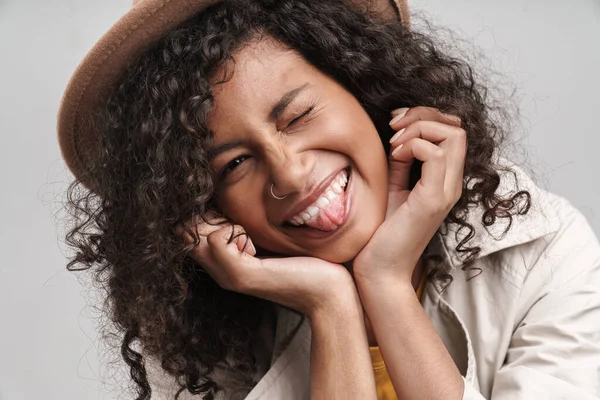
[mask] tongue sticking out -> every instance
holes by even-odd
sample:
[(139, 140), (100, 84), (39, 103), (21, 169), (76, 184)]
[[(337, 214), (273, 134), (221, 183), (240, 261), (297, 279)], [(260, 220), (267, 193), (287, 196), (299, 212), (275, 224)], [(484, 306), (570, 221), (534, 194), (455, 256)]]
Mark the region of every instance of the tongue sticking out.
[(318, 216), (305, 222), (306, 226), (324, 231), (332, 231), (338, 228), (341, 224), (346, 211), (344, 201), (345, 197), (345, 193), (340, 193), (335, 199), (331, 200), (329, 205), (324, 209), (321, 210)]

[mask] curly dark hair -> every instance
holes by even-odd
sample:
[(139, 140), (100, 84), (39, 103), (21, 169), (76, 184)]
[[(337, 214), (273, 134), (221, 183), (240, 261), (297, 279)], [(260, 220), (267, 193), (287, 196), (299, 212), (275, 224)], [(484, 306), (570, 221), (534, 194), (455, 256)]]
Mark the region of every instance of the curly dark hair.
[[(339, 1), (303, 0), (223, 0), (169, 33), (130, 65), (95, 124), (102, 139), (100, 161), (87, 166), (86, 174), (98, 182), (95, 192), (87, 190), (78, 179), (68, 187), (68, 206), (76, 225), (67, 233), (67, 242), (77, 250), (67, 267), (71, 270), (94, 269), (96, 279), (107, 292), (107, 313), (122, 336), (121, 354), (130, 369), (139, 399), (150, 399), (151, 392), (145, 364), (150, 355), (180, 385), (175, 397), (185, 390), (211, 400), (222, 386), (210, 376), (217, 366), (225, 362), (250, 385), (257, 364), (252, 352), (259, 320), (273, 305), (263, 300), (221, 289), (188, 254), (195, 245), (183, 244), (174, 229), (213, 208), (213, 176), (207, 160), (207, 149), (212, 137), (205, 120), (213, 104), (212, 89), (216, 72), (250, 41), (269, 36), (298, 52), (311, 64), (340, 83), (359, 100), (378, 130), (387, 153), (392, 132), (388, 124), (391, 110), (401, 107), (429, 106), (460, 117), (468, 139), (463, 195), (444, 222), (458, 225), (461, 241), (456, 249), (464, 258), (463, 269), (471, 266), (481, 248), (466, 246), (476, 231), (466, 218), (470, 205), (484, 206), (483, 224), (486, 228), (501, 219), (528, 212), (531, 194), (523, 190), (505, 199), (496, 193), (500, 182), (499, 167), (492, 158), (507, 132), (495, 118), (486, 87), (476, 82), (473, 70), (466, 62), (443, 53), (429, 36), (405, 28), (397, 21), (388, 21)], [(413, 185), (419, 177), (418, 162), (413, 169)]]

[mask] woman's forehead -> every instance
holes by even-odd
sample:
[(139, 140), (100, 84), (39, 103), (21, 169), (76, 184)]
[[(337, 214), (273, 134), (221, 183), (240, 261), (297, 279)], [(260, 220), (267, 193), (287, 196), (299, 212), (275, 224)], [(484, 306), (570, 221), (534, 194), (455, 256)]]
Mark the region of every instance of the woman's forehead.
[(210, 116), (211, 125), (227, 120), (230, 124), (232, 118), (236, 120), (236, 115), (268, 115), (272, 109), (273, 105), (285, 94), (300, 87), (305, 87), (316, 79), (315, 68), (296, 52), (271, 39), (265, 39), (250, 43), (236, 53), (230, 63), (217, 73), (213, 90), (214, 103)]

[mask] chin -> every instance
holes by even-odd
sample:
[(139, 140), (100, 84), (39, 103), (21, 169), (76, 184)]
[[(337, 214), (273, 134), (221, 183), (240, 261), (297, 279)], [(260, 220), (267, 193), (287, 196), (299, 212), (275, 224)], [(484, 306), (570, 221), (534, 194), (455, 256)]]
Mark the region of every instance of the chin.
[(353, 260), (367, 244), (377, 228), (375, 225), (374, 229), (363, 230), (359, 231), (350, 231), (335, 244), (326, 249), (319, 249), (310, 255), (330, 262), (340, 264), (349, 262)]

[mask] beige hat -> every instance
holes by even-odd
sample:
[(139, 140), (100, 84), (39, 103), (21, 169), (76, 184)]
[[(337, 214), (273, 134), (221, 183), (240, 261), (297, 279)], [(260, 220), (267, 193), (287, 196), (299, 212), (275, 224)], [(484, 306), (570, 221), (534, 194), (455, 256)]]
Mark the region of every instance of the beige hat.
[[(58, 116), (58, 139), (63, 158), (71, 171), (89, 187), (90, 183), (81, 176), (85, 165), (93, 159), (92, 151), (97, 150), (98, 143), (94, 129), (90, 126), (91, 120), (90, 116), (98, 115), (98, 109), (108, 97), (129, 63), (168, 32), (219, 0), (134, 0), (133, 6), (89, 51), (72, 76), (64, 94)], [(409, 27), (409, 14), (407, 0), (345, 0), (356, 5), (369, 1), (371, 9), (394, 18), (399, 17), (404, 26)]]

